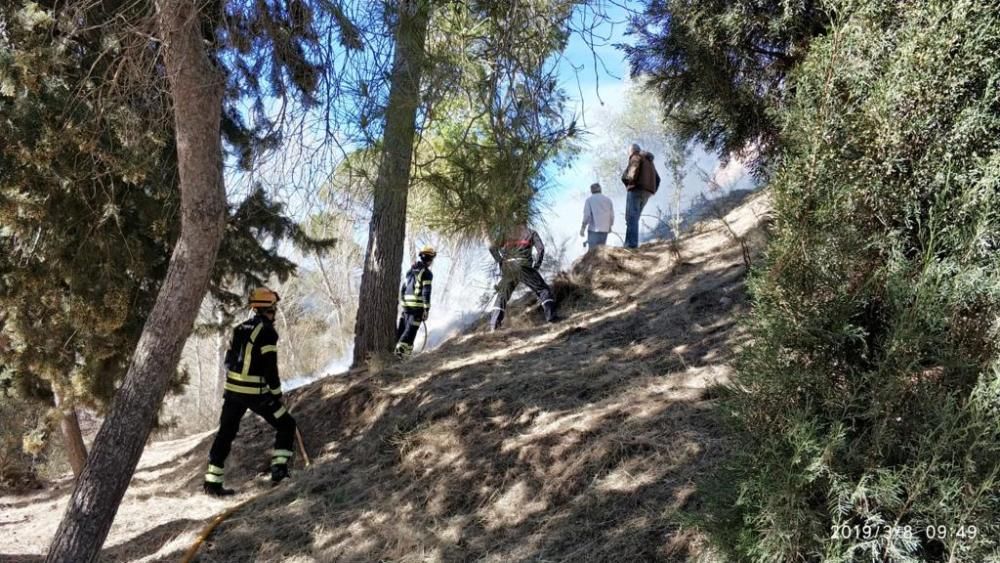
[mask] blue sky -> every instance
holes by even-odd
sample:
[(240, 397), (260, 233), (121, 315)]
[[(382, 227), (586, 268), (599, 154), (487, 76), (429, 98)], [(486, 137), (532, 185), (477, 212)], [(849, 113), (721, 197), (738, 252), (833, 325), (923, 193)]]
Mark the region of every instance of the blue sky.
[[(584, 130), (582, 151), (569, 168), (549, 171), (550, 186), (541, 196), (542, 207), (550, 211), (544, 215), (546, 225), (557, 238), (566, 238), (579, 230), (579, 216), (590, 184), (595, 180), (595, 156), (593, 148), (608, 143), (597, 126), (602, 115), (621, 109), (629, 83), (629, 69), (624, 52), (613, 45), (630, 42), (632, 38), (626, 34), (630, 12), (618, 2), (602, 1), (594, 4), (606, 11), (593, 29), (593, 45), (588, 44), (579, 33), (572, 34), (566, 50), (556, 61), (560, 85), (568, 96), (567, 114), (577, 118), (578, 123)], [(301, 150), (289, 145), (264, 168), (251, 175), (232, 174), (227, 180), (227, 186), (238, 191), (247, 191), (250, 176), (268, 179), (277, 196), (289, 205), (289, 211), (299, 217), (316, 210), (319, 183), (324, 180), (322, 170), (316, 171), (313, 166), (296, 166)], [(595, 22), (591, 4), (578, 7), (574, 22), (577, 29)], [(693, 174), (689, 177), (683, 209), (694, 195), (703, 191), (703, 181), (699, 183)], [(701, 151), (695, 155), (700, 167), (711, 172), (718, 161)], [(649, 209), (669, 208), (668, 197), (664, 189), (651, 201)], [(621, 200), (618, 211), (623, 210), (624, 193), (619, 186), (605, 185), (605, 194)], [(330, 144), (321, 134), (307, 134), (299, 141), (308, 140), (316, 145)], [(641, 9), (645, 3), (632, 0), (623, 2), (631, 9)], [(367, 235), (367, 228), (359, 227), (359, 244)], [(661, 115), (650, 115), (650, 121), (660, 121)], [(617, 227), (624, 225), (623, 212), (620, 216)], [(626, 147), (620, 149), (624, 166)], [(580, 252), (576, 252), (566, 257), (573, 260)]]
[[(628, 12), (620, 7), (612, 7), (607, 14), (609, 18), (594, 29), (594, 45), (589, 45), (579, 33), (573, 35), (558, 65), (561, 85), (573, 101), (570, 106), (571, 112), (580, 118), (580, 123), (586, 130), (593, 126), (595, 113), (608, 106), (613, 107), (621, 103), (623, 91), (629, 71), (624, 52), (614, 47), (615, 44), (627, 43), (626, 33)], [(573, 185), (590, 184), (589, 174), (583, 166), (577, 165), (563, 172), (558, 178), (559, 187), (564, 188)]]
[[(571, 99), (568, 110), (577, 117), (586, 133), (582, 151), (569, 168), (553, 172), (551, 186), (542, 196), (544, 226), (556, 241), (570, 240), (566, 259), (573, 260), (585, 251), (579, 235), (583, 203), (589, 194), (589, 185), (597, 179), (595, 174), (596, 158), (595, 150), (606, 139), (599, 127), (601, 115), (619, 111), (624, 104), (627, 89), (634, 86), (629, 77), (629, 67), (622, 50), (615, 48), (614, 44), (629, 44), (633, 38), (626, 35), (628, 14), (626, 9), (609, 5), (606, 19), (594, 29), (594, 48), (578, 34), (574, 35), (559, 62), (558, 70), (562, 86)], [(713, 175), (727, 186), (746, 187), (747, 180), (740, 180), (744, 172), (738, 164), (722, 170), (718, 158), (696, 147), (692, 154), (693, 165)], [(707, 183), (692, 167), (685, 181), (681, 206), (683, 211), (707, 188)], [(624, 190), (618, 186), (605, 186), (604, 192), (615, 202), (616, 213), (615, 230), (624, 233)], [(666, 171), (657, 163), (665, 183), (646, 207), (651, 215), (671, 207), (671, 195), (666, 187)], [(620, 148), (623, 168), (626, 160), (627, 147)], [(640, 9), (643, 3), (630, 1), (630, 8)], [(660, 122), (662, 114), (648, 116), (650, 120)], [(609, 238), (609, 244), (621, 244), (615, 236)]]
[[(589, 186), (595, 179), (596, 150), (607, 138), (599, 126), (603, 114), (620, 110), (631, 83), (628, 79), (629, 71), (624, 52), (614, 47), (615, 43), (628, 43), (631, 38), (626, 35), (626, 10), (617, 7), (609, 14), (610, 18), (593, 31), (602, 37), (592, 49), (581, 36), (573, 36), (558, 63), (561, 84), (570, 99), (567, 110), (587, 132), (585, 147), (569, 168), (551, 171), (551, 186), (541, 194), (543, 230), (558, 244), (566, 240), (566, 251), (561, 268), (565, 269), (586, 250), (579, 235), (584, 201), (589, 194)], [(446, 286), (459, 289), (447, 294), (428, 323), (434, 342), (461, 327), (471, 314), (475, 316), (480, 307), (479, 299), (483, 291), (488, 291), (493, 282), (487, 273), (490, 260), (484, 245), (481, 250), (468, 258), (473, 263), (463, 263), (458, 271), (451, 272), (452, 261), (450, 256), (439, 256), (435, 266), (437, 289)], [(616, 216), (614, 231), (624, 235), (624, 188), (618, 186), (606, 186), (605, 192), (615, 204)], [(682, 209), (688, 205), (691, 199), (705, 190), (705, 181), (692, 171), (685, 182)], [(709, 172), (717, 172), (718, 159), (699, 150), (694, 150), (695, 164)], [(647, 206), (648, 213), (656, 214), (656, 208), (667, 209), (670, 189), (662, 187)], [(623, 145), (620, 149), (624, 168), (628, 148)], [(659, 111), (648, 119), (658, 122), (663, 118)], [(609, 236), (609, 244), (620, 244), (620, 239)], [(664, 182), (668, 182), (665, 171), (661, 170)]]
[[(589, 186), (595, 179), (596, 148), (608, 140), (598, 126), (603, 113), (620, 111), (630, 84), (629, 71), (624, 52), (612, 46), (618, 43), (629, 43), (631, 38), (626, 35), (628, 14), (624, 8), (611, 6), (608, 1), (609, 17), (593, 30), (595, 35), (593, 48), (578, 34), (573, 35), (566, 50), (557, 62), (561, 85), (570, 99), (567, 111), (587, 133), (582, 151), (569, 168), (550, 171), (551, 185), (542, 195), (543, 219), (542, 231), (548, 233), (557, 243), (567, 241), (562, 269), (569, 268), (570, 262), (586, 252), (579, 234), (584, 200), (589, 194)], [(435, 342), (462, 325), (480, 309), (480, 297), (494, 284), (488, 272), (490, 260), (484, 244), (480, 250), (458, 257), (441, 255), (435, 264), (437, 305), (428, 325)], [(308, 202), (301, 200), (302, 193), (312, 193), (317, 187), (300, 184), (294, 165), (288, 167), (289, 159), (279, 159), (275, 173), (293, 185), (289, 193), (283, 194), (295, 213), (300, 209), (309, 210)], [(624, 235), (624, 190), (620, 185), (610, 186), (605, 182), (605, 193), (614, 201), (616, 213), (614, 232)], [(704, 191), (705, 182), (692, 173), (687, 177), (683, 209), (694, 195)], [(663, 187), (647, 206), (648, 214), (668, 207), (669, 190)], [(716, 171), (717, 159), (697, 150), (695, 159), (701, 168), (708, 171)], [(363, 246), (367, 237), (367, 226), (359, 224), (355, 239)], [(627, 146), (621, 146), (621, 163), (624, 168)], [(618, 236), (611, 236), (608, 244), (621, 244)], [(662, 116), (656, 111), (649, 119), (659, 122)], [(330, 367), (342, 367), (337, 362), (344, 359), (333, 359)], [(630, 6), (639, 7), (644, 3), (632, 1)], [(667, 183), (665, 170), (659, 171)], [(404, 268), (412, 257), (406, 256)], [(298, 185), (307, 189), (300, 193)]]

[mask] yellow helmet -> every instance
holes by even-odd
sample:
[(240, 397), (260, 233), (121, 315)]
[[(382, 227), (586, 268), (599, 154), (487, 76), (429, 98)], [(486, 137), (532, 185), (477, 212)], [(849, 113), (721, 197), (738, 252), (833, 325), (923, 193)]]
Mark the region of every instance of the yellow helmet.
[(264, 309), (274, 307), (280, 299), (279, 295), (272, 290), (266, 287), (258, 287), (251, 292), (249, 298), (249, 306), (253, 309)]
[(434, 248), (428, 245), (423, 247), (419, 252), (419, 256), (424, 257), (424, 256), (432, 258), (435, 258), (437, 254)]

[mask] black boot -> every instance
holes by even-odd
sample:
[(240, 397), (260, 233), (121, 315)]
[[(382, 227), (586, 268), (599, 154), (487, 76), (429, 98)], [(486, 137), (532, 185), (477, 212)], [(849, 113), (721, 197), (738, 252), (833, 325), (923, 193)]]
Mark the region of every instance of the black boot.
[(550, 323), (556, 322), (560, 319), (556, 316), (554, 302), (552, 301), (547, 301), (543, 306), (546, 321)]
[(206, 495), (217, 497), (225, 497), (234, 495), (236, 491), (224, 488), (222, 483), (214, 482), (209, 482), (205, 481), (203, 485), (203, 490)]
[(283, 480), (291, 476), (287, 464), (279, 464), (271, 466), (271, 480), (273, 484), (278, 484)]
[(504, 311), (498, 309), (493, 311), (492, 316), (491, 314), (490, 328), (492, 332), (496, 331), (501, 327), (504, 316)]
[(413, 346), (409, 345), (404, 342), (400, 342), (395, 345), (394, 351), (394, 356), (399, 360), (405, 360), (409, 358), (412, 354)]

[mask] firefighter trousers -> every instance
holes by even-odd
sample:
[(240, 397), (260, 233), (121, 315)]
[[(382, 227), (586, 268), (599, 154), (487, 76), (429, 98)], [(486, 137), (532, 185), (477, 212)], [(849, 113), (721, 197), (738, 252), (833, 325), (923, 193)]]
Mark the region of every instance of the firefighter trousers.
[(241, 420), (246, 411), (250, 410), (264, 419), (276, 430), (272, 462), (290, 459), (294, 444), (296, 424), (293, 418), (277, 397), (271, 394), (253, 395), (225, 391), (219, 429), (209, 453), (209, 464), (222, 469), (231, 449), (232, 443), (238, 432)]
[(397, 329), (397, 342), (395, 350), (396, 355), (402, 357), (406, 357), (412, 354), (413, 346), (421, 324), (424, 311), (420, 310), (411, 311), (405, 309), (398, 322)]
[(511, 261), (503, 264), (501, 270), (501, 279), (497, 287), (497, 294), (492, 308), (491, 319), (491, 325), (493, 329), (499, 328), (505, 315), (507, 303), (520, 282), (524, 282), (535, 294), (545, 313), (546, 320), (553, 321), (555, 314), (555, 306), (554, 297), (549, 287), (537, 270), (529, 263), (525, 261)]

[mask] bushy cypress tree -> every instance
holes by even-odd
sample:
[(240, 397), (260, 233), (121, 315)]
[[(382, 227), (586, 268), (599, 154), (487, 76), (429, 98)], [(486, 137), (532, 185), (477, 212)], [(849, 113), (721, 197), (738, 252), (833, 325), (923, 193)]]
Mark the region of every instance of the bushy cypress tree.
[(782, 153), (771, 184), (776, 210), (776, 235), (767, 252), (767, 264), (753, 279), (752, 345), (743, 358), (726, 405), (739, 432), (741, 447), (726, 476), (706, 488), (719, 496), (706, 528), (736, 561), (993, 561), (1000, 541), (1000, 354), (997, 344), (1000, 313), (1000, 113), (1000, 14), (993, 5), (973, 0), (841, 1), (829, 3), (838, 17), (828, 35), (813, 42), (789, 85), (795, 96), (781, 119)]

